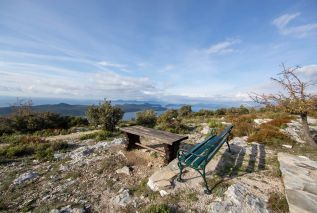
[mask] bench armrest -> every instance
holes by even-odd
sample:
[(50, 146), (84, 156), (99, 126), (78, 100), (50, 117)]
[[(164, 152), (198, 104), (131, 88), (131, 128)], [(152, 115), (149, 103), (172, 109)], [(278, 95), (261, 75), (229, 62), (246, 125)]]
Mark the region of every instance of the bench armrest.
[(184, 155), (185, 154), (189, 154), (193, 155), (197, 157), (203, 157), (209, 155), (207, 154), (196, 154), (187, 150), (181, 149), (179, 149), (177, 153), (177, 155), (178, 159)]

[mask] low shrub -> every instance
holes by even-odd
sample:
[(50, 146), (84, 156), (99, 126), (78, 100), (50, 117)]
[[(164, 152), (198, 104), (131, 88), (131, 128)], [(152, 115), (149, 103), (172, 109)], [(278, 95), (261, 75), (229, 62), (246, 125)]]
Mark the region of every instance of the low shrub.
[(46, 141), (41, 138), (32, 136), (16, 136), (14, 140), (10, 145), (6, 146), (0, 148), (0, 158), (5, 159), (10, 159), (22, 157), (26, 156), (30, 156), (34, 155), (37, 159), (46, 160), (51, 160), (55, 151), (63, 151), (69, 148), (71, 146), (65, 142), (52, 142)]
[[(31, 112), (27, 113), (14, 113), (7, 117), (0, 117), (0, 135), (6, 134), (19, 133), (33, 133), (39, 131), (50, 129), (68, 129), (75, 126), (86, 126), (88, 123), (87, 119), (79, 117), (67, 116), (61, 116), (58, 114), (50, 112)], [(43, 134), (49, 134), (51, 130), (48, 130), (48, 132), (44, 131)]]
[(137, 112), (136, 115), (136, 120), (135, 120), (138, 125), (140, 125), (152, 128), (153, 127), (156, 125), (157, 118), (156, 114), (154, 110), (146, 110), (142, 112)]
[(271, 146), (275, 146), (283, 144), (289, 144), (293, 145), (295, 143), (290, 137), (279, 131), (279, 128), (272, 126), (265, 125), (265, 126), (260, 127), (260, 129), (253, 134), (248, 138), (248, 141), (251, 142), (255, 141), (259, 143)]
[(262, 128), (269, 125), (276, 127), (283, 128), (281, 127), (285, 127), (285, 125), (291, 121), (291, 117), (289, 116), (284, 116), (286, 117), (282, 117), (276, 118), (268, 122), (261, 125)]
[(188, 133), (190, 130), (190, 128), (184, 124), (182, 123), (182, 119), (178, 117), (178, 113), (177, 110), (168, 110), (162, 114), (158, 117), (157, 124), (157, 128), (162, 130), (167, 131), (174, 133)]
[(221, 132), (221, 130), (226, 126), (219, 121), (220, 120), (215, 119), (211, 119), (210, 121), (209, 119), (208, 125), (212, 130), (212, 132), (210, 133), (217, 134)]
[(220, 116), (226, 115), (227, 110), (224, 108), (220, 108), (215, 111), (215, 115)]
[(193, 115), (198, 116), (200, 116), (209, 117), (214, 115), (215, 114), (214, 111), (210, 110), (202, 109), (200, 110)]
[(244, 136), (249, 136), (253, 134), (256, 130), (254, 122), (254, 120), (256, 117), (256, 115), (252, 114), (246, 114), (248, 115), (232, 116), (228, 116), (227, 119), (234, 125), (234, 129), (233, 127), (232, 131), (233, 136), (241, 137)]

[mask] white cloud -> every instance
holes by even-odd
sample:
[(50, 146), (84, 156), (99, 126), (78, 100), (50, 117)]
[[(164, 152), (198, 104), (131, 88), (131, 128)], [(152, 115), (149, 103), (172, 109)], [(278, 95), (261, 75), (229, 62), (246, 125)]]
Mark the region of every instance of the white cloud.
[(221, 42), (213, 45), (206, 50), (207, 53), (210, 54), (222, 54), (229, 53), (235, 51), (235, 50), (232, 46), (235, 44), (240, 43), (240, 40), (226, 40), (228, 41)]
[(104, 60), (97, 63), (100, 65), (106, 67), (112, 68), (116, 68), (125, 69), (126, 67), (125, 65), (114, 63), (109, 62), (109, 61)]
[(0, 76), (2, 76), (0, 80), (0, 95), (22, 96), (45, 97), (99, 98), (103, 98), (104, 97), (112, 99), (126, 98), (127, 99), (138, 99), (148, 97), (148, 94), (154, 94), (157, 90), (149, 79), (145, 77), (128, 77), (109, 71), (100, 71), (82, 72), (44, 65), (29, 64), (9, 63), (2, 62), (0, 65)]
[(317, 29), (317, 22), (313, 23), (306, 24), (302, 25), (293, 26), (289, 26), (289, 23), (301, 15), (298, 11), (297, 13), (289, 14), (285, 14), (273, 20), (273, 25), (275, 25), (280, 33), (283, 35), (293, 35), (299, 37), (303, 37), (307, 35), (312, 31), (316, 29)]
[(301, 15), (300, 14), (298, 11), (297, 13), (291, 14), (285, 14), (273, 20), (273, 24), (277, 26), (280, 29), (286, 27), (287, 24), (292, 20)]
[(301, 67), (298, 71), (301, 73), (308, 75), (317, 75), (317, 65), (315, 64), (311, 64), (313, 65), (308, 65)]

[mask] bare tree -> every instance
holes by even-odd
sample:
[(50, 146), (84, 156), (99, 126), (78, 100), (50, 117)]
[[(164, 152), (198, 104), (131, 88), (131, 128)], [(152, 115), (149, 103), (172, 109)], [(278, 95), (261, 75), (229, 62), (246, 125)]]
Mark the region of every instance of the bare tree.
[(17, 98), (15, 103), (11, 105), (11, 106), (13, 110), (13, 114), (21, 116), (24, 116), (32, 114), (32, 109), (33, 103), (31, 99), (21, 99)]
[(278, 108), (290, 113), (300, 115), (303, 127), (303, 131), (305, 139), (309, 142), (312, 146), (317, 147), (317, 145), (311, 135), (308, 124), (307, 117), (310, 110), (316, 110), (317, 102), (317, 96), (307, 92), (307, 88), (315, 84), (311, 82), (305, 82), (298, 77), (297, 72), (301, 67), (297, 66), (288, 68), (282, 63), (282, 72), (278, 74), (278, 78), (270, 78), (275, 82), (283, 88), (283, 92), (280, 92), (276, 94), (258, 94), (254, 93), (250, 96), (254, 101), (258, 103), (263, 104), (268, 107)]

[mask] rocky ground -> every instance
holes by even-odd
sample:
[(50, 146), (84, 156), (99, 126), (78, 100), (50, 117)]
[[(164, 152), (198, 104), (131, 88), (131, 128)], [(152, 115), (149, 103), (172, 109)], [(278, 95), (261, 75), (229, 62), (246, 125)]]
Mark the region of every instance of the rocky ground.
[[(198, 173), (189, 169), (184, 174), (185, 183), (180, 183), (175, 180), (178, 173), (176, 161), (172, 161), (168, 166), (164, 165), (162, 158), (155, 153), (142, 149), (136, 149), (129, 152), (125, 151), (125, 139), (121, 137), (106, 141), (80, 140), (74, 136), (64, 136), (63, 139), (74, 145), (74, 149), (66, 153), (54, 153), (54, 161), (42, 162), (28, 158), (0, 165), (0, 195), (3, 199), (0, 205), (0, 212), (50, 212), (54, 213), (63, 212), (139, 212), (151, 204), (158, 203), (167, 203), (175, 210), (181, 212), (270, 212), (269, 199), (272, 193), (284, 194), (284, 187), (277, 159), (278, 151), (254, 142), (252, 143), (246, 142), (246, 137), (234, 137), (230, 142), (233, 153), (229, 153), (225, 144), (207, 167), (207, 174), (208, 182), (213, 191), (212, 195), (206, 195), (203, 191), (202, 180)], [(202, 122), (199, 130), (189, 135), (189, 139), (182, 145), (187, 148), (202, 140), (209, 131), (208, 126)], [(300, 138), (300, 124), (296, 119), (283, 130), (294, 137)], [(282, 147), (286, 153), (293, 148), (287, 147)], [(259, 123), (268, 121), (257, 119)], [(314, 119), (309, 121), (312, 123), (316, 122), (312, 127), (317, 123)]]

